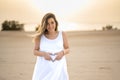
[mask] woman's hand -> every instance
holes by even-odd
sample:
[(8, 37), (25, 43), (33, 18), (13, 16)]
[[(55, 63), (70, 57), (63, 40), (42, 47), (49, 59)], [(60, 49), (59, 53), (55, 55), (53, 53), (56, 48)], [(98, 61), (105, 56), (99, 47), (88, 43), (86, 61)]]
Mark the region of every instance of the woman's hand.
[(45, 59), (46, 60), (50, 60), (48, 61), (52, 60), (51, 56), (49, 54), (51, 53), (47, 53), (45, 52), (43, 56)]
[(55, 60), (59, 60), (64, 56), (64, 52), (62, 51), (59, 52), (55, 54), (57, 55), (55, 59)]

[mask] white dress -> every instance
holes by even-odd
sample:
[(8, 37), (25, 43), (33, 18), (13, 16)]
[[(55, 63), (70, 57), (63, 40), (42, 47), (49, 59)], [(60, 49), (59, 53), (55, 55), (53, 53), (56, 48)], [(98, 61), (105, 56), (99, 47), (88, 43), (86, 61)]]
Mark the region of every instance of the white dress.
[[(32, 80), (69, 80), (68, 75), (67, 68), (66, 59), (64, 55), (61, 60), (57, 61), (59, 60), (53, 61), (55, 62), (46, 60), (45, 61), (44, 57), (37, 56), (37, 58), (33, 74)], [(41, 36), (40, 45), (40, 51), (51, 52), (53, 54), (60, 51), (64, 49), (63, 46), (63, 40), (62, 33), (60, 30), (58, 35), (57, 38), (53, 39), (54, 40), (49, 39), (43, 35)], [(55, 55), (49, 55), (53, 58), (55, 58)]]

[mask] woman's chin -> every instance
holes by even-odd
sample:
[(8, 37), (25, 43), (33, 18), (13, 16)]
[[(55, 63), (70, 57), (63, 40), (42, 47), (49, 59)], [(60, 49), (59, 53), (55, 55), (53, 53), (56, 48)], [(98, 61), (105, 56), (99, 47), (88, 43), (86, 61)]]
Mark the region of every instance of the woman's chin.
[(56, 30), (47, 30), (50, 32), (54, 32)]

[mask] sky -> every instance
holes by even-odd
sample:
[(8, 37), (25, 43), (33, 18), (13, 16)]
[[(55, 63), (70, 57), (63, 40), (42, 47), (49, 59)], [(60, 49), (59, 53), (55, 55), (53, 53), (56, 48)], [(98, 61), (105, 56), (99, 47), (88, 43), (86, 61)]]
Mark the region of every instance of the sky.
[(107, 23), (120, 23), (120, 0), (0, 0), (0, 23), (1, 23), (5, 20), (16, 20), (22, 23), (40, 23), (41, 20), (45, 13), (46, 14), (47, 12), (51, 12), (55, 14), (57, 19), (62, 22), (67, 21), (65, 22), (82, 23)]

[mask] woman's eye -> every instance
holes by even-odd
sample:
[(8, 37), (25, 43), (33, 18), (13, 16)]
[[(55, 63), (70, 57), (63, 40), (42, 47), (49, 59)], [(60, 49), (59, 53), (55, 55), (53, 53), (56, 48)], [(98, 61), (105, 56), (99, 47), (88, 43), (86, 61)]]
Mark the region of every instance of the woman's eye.
[(54, 24), (54, 22), (51, 22), (51, 24)]

